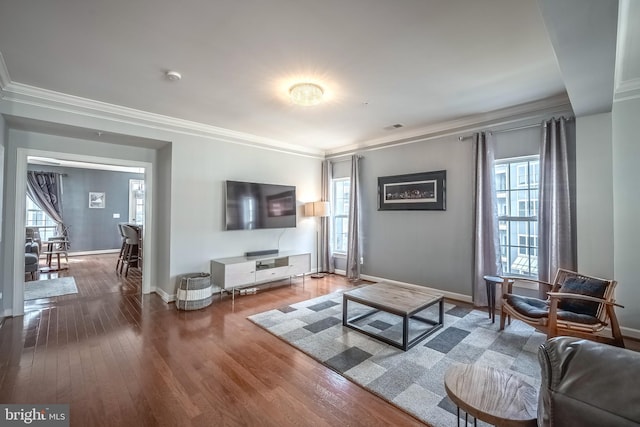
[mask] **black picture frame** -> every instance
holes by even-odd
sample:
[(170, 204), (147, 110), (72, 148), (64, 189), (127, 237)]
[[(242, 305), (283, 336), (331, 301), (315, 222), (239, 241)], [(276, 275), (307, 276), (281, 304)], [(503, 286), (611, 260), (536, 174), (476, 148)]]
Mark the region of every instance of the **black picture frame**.
[(378, 177), (378, 211), (393, 210), (446, 210), (446, 170), (426, 172), (382, 177)]

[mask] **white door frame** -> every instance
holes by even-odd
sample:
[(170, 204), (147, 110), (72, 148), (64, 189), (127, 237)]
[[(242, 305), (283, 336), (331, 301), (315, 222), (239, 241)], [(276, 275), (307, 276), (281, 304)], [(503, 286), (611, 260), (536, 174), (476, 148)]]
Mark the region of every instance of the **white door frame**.
[[(145, 218), (143, 254), (143, 271), (147, 273), (142, 275), (142, 294), (149, 294), (151, 290), (151, 280), (155, 267), (154, 234), (149, 230), (153, 230), (152, 204), (153, 184), (153, 163), (149, 162), (127, 160), (57, 152), (22, 148), (17, 148), (15, 218), (15, 231), (24, 230), (25, 226), (25, 218), (27, 182), (27, 156), (51, 157), (59, 159), (92, 163), (102, 163), (114, 165), (145, 168)], [(24, 256), (14, 256), (14, 263), (13, 270), (14, 276), (13, 303), (12, 316), (24, 315)], [(24, 253), (24, 239), (21, 239), (23, 232), (17, 232), (14, 244), (14, 254)]]

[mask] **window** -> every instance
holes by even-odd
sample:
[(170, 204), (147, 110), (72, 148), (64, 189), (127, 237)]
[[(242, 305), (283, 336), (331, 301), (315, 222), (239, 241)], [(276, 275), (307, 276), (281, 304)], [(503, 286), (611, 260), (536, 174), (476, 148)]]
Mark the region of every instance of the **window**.
[(499, 226), (500, 253), (504, 274), (518, 275), (530, 277), (537, 277), (538, 273), (537, 251), (538, 239), (538, 222), (539, 156), (510, 159), (497, 161), (494, 170)]
[(57, 225), (55, 221), (35, 204), (27, 195), (26, 200), (26, 218), (25, 225), (28, 227), (33, 227), (37, 228), (40, 235), (40, 238), (43, 242), (56, 235), (56, 231)]
[(145, 207), (144, 202), (145, 193), (144, 180), (130, 179), (129, 182), (129, 221), (136, 224), (144, 224)]
[(348, 226), (349, 205), (350, 191), (350, 178), (333, 179), (333, 186), (332, 190), (333, 194), (332, 219), (333, 223), (332, 232), (333, 253), (343, 254), (347, 254)]

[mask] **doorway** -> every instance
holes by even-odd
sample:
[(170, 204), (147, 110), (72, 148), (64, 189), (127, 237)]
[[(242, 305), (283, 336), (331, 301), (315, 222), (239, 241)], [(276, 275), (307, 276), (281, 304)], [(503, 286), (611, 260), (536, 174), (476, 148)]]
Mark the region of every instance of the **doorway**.
[[(151, 273), (154, 267), (151, 262), (154, 258), (152, 242), (155, 236), (148, 231), (153, 230), (152, 201), (152, 193), (151, 189), (153, 181), (153, 164), (148, 162), (124, 160), (113, 158), (104, 158), (66, 153), (50, 152), (31, 149), (17, 148), (16, 177), (16, 195), (26, 195), (27, 160), (29, 156), (46, 157), (78, 162), (97, 163), (144, 168), (144, 174), (143, 186), (146, 191), (142, 194), (143, 202), (145, 229), (145, 238), (149, 244), (144, 246), (143, 264), (142, 269), (147, 272), (142, 277), (141, 293), (148, 294), (151, 290)], [(24, 252), (24, 237), (18, 230), (25, 230), (25, 220), (26, 198), (16, 196), (15, 201), (15, 228), (16, 232), (14, 250), (15, 255)], [(24, 314), (24, 280), (13, 280), (14, 285), (12, 310), (14, 316)], [(25, 277), (24, 259), (20, 256), (14, 256), (13, 274), (15, 278)]]

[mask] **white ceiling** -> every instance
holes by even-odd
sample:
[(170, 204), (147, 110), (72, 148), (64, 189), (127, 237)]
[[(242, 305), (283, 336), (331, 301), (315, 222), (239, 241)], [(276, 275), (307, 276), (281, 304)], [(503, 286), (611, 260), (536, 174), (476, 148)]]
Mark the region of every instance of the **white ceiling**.
[[(362, 146), (419, 135), (436, 124), (566, 94), (566, 88), (536, 0), (318, 0), (185, 0), (178, 2), (151, 0), (28, 0), (1, 0), (0, 5), (0, 48), (11, 82), (208, 125), (289, 145), (326, 151), (348, 146)], [(287, 90), (299, 78), (321, 83), (330, 100), (316, 107), (293, 107), (287, 97)], [(167, 70), (177, 70), (184, 78), (177, 83), (164, 78)], [(405, 126), (397, 130), (389, 127), (398, 123)]]

